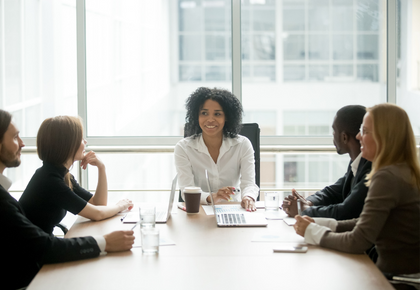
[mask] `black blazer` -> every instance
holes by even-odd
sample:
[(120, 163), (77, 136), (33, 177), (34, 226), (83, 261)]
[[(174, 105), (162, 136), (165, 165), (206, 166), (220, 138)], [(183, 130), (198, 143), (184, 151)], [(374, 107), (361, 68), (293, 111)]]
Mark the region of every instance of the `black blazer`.
[(346, 174), (342, 177), (334, 184), (323, 189), (308, 197), (307, 199), (315, 205), (303, 211), (302, 210), (302, 215), (307, 215), (313, 217), (322, 217), (333, 218), (337, 220), (345, 220), (354, 218), (358, 218), (363, 209), (365, 199), (367, 195), (368, 189), (365, 185), (366, 179), (365, 181), (366, 176), (371, 170), (371, 162), (363, 158), (361, 158), (356, 175), (353, 181), (353, 174), (350, 161)]
[(57, 238), (52, 235), (48, 234), (30, 222), (26, 217), (18, 202), (0, 185), (0, 249), (1, 253), (0, 258), (3, 268), (0, 272), (0, 289), (17, 289), (28, 285), (39, 270), (43, 264), (64, 262), (90, 258), (99, 256), (100, 250), (94, 238), (89, 237), (65, 239)]

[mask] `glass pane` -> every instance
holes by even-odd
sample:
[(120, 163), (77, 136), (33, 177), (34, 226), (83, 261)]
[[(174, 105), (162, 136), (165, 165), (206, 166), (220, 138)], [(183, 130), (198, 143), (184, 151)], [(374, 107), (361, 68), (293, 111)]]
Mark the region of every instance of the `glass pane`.
[(252, 45), (252, 50), (253, 55), (252, 59), (257, 60), (274, 60), (275, 58), (275, 38), (273, 34), (264, 34), (262, 35), (254, 35)]
[[(201, 18), (202, 20), (201, 0), (179, 0), (179, 31), (202, 31), (202, 23)], [(98, 7), (95, 8), (98, 9)]]
[(15, 121), (19, 128), (21, 137), (35, 137), (42, 121), (46, 118), (57, 115), (77, 115), (77, 80), (76, 69), (77, 65), (76, 52), (76, 0), (41, 1), (33, 0), (25, 1), (2, 1), (0, 11), (2, 16), (0, 34), (0, 107), (12, 113)]
[(267, 10), (265, 9), (263, 10), (255, 10), (253, 14), (253, 26), (255, 31), (274, 31), (275, 29), (275, 11), (270, 9), (271, 10)]
[(226, 80), (226, 70), (227, 68), (223, 66), (207, 66), (205, 70), (205, 76), (207, 81), (222, 81)]
[(309, 80), (313, 80), (322, 81), (326, 80), (327, 76), (328, 78), (330, 74), (329, 71), (329, 67), (325, 65), (310, 65), (309, 68)]
[(358, 0), (357, 3), (356, 17), (357, 21), (357, 29), (360, 31), (380, 31), (381, 18), (384, 18), (383, 14), (376, 12), (381, 10), (381, 7), (385, 7), (383, 1), (380, 6), (380, 0)]
[[(226, 18), (225, 11), (226, 13), (225, 5), (226, 3), (223, 1), (216, 1), (212, 2), (210, 1), (206, 1), (203, 3), (208, 3), (206, 8), (204, 10), (204, 22), (205, 30), (208, 31), (223, 31), (228, 29), (228, 23), (226, 23)], [(209, 4), (211, 4), (214, 6), (209, 6)]]
[(353, 8), (353, 0), (333, 0), (332, 3), (332, 19), (333, 23), (332, 28), (335, 31), (352, 31), (353, 29), (353, 17), (354, 13)]
[(286, 81), (292, 81), (305, 80), (305, 66), (301, 65), (285, 65), (284, 68), (284, 73), (283, 73), (285, 82)]
[(179, 48), (180, 54), (179, 60), (191, 61), (200, 61), (202, 57), (201, 46), (201, 37), (198, 35), (181, 35), (180, 38), (180, 44)]
[(329, 59), (329, 39), (328, 35), (310, 35), (309, 38), (309, 54), (308, 52), (309, 59), (314, 60), (325, 60)]
[(353, 36), (351, 35), (334, 35), (333, 38), (333, 59), (336, 60), (349, 60), (353, 59)]
[[(284, 0), (275, 2), (273, 24), (275, 28), (272, 48), (275, 53), (271, 59), (256, 59), (253, 54), (254, 37), (258, 32), (253, 31), (256, 11), (264, 10), (265, 4), (242, 6), (242, 11), (247, 11), (247, 30), (242, 30), (243, 61), (242, 98), (245, 114), (252, 112), (270, 112), (275, 111), (276, 121), (269, 130), (261, 130), (261, 136), (274, 135), (331, 136), (331, 127), (336, 111), (345, 105), (354, 104), (369, 106), (386, 101), (386, 0), (373, 1), (353, 0)], [(271, 76), (259, 76), (259, 67), (264, 68), (261, 72), (269, 72), (265, 67), (272, 67)], [(254, 115), (254, 122), (260, 123), (264, 122), (262, 115)], [(290, 111), (301, 118), (283, 117)], [(298, 114), (299, 110), (305, 115)]]
[(180, 65), (180, 81), (200, 81), (202, 80), (201, 73), (201, 66), (195, 66), (191, 65), (191, 66), (186, 65), (182, 65), (181, 67)]
[(305, 40), (304, 35), (286, 35), (284, 38), (284, 60), (303, 60), (305, 57)]
[(88, 136), (179, 136), (185, 121), (185, 102), (188, 96), (200, 86), (219, 87), (231, 90), (231, 6), (228, 0), (173, 1), (163, 0), (149, 1), (127, 0), (123, 1), (108, 0), (105, 5), (102, 1), (86, 0), (87, 65), (87, 110)]
[(377, 65), (363, 64), (365, 65), (357, 65), (357, 78), (362, 81), (369, 81), (376, 82), (379, 80), (379, 76), (378, 67)]
[(333, 76), (336, 77), (349, 77), (353, 76), (353, 66), (351, 65), (334, 65), (333, 68)]
[(308, 26), (310, 31), (325, 31), (329, 29), (330, 25), (329, 0), (312, 0), (308, 2)]
[[(224, 36), (220, 36), (208, 35), (205, 39), (206, 60), (226, 60), (226, 55), (225, 38)], [(193, 45), (192, 50), (194, 50), (194, 46)]]
[(398, 0), (398, 25), (399, 29), (398, 33), (398, 51), (399, 53), (397, 66), (398, 68), (397, 104), (404, 108), (408, 114), (415, 134), (420, 137), (420, 116), (419, 112), (420, 104), (420, 41), (419, 37), (420, 33), (420, 1), (402, 1)]
[(275, 81), (275, 67), (273, 66), (255, 66), (254, 69), (254, 79), (258, 79), (260, 81)]
[(291, 1), (292, 0), (287, 0), (283, 2), (283, 31), (301, 31), (305, 30), (305, 2), (301, 0), (299, 1), (295, 0)]
[(358, 59), (369, 60), (377, 60), (379, 56), (378, 44), (378, 35), (359, 35), (357, 38), (357, 57)]

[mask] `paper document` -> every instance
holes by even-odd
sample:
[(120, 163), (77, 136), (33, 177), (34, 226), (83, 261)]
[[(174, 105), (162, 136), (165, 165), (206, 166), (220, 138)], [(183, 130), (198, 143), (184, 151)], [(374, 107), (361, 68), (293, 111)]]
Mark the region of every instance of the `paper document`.
[(296, 219), (292, 217), (286, 217), (282, 220), (288, 225), (291, 226), (295, 224), (296, 223)]
[[(159, 246), (165, 246), (176, 245), (175, 242), (168, 238), (160, 235), (159, 240)], [(136, 237), (134, 241), (133, 247), (141, 247), (141, 236), (139, 233), (138, 237), (136, 234)]]
[(293, 243), (306, 244), (303, 237), (302, 237), (297, 234), (293, 233), (283, 234), (285, 233), (279, 234), (278, 232), (266, 231), (268, 232), (263, 232), (255, 233), (252, 239), (252, 242), (274, 242), (289, 243)]

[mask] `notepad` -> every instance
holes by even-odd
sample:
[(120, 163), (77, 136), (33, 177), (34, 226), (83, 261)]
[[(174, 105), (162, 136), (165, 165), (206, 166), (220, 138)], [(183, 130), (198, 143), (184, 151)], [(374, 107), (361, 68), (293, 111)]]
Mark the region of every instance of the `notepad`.
[(285, 217), (283, 220), (287, 225), (292, 226), (296, 223), (296, 219), (292, 217)]
[(291, 243), (297, 243), (302, 245), (306, 245), (304, 238), (297, 234), (293, 233), (287, 234), (283, 234), (285, 233), (279, 234), (278, 232), (268, 231), (265, 231), (261, 232), (255, 233), (251, 241), (254, 242), (270, 242)]

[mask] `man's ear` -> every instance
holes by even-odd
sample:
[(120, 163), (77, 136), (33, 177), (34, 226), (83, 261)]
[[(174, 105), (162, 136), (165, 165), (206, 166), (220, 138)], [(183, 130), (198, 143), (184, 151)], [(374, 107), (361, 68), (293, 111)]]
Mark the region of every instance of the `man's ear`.
[(341, 132), (340, 136), (343, 143), (343, 144), (347, 144), (349, 141), (349, 137), (344, 131), (342, 132)]

